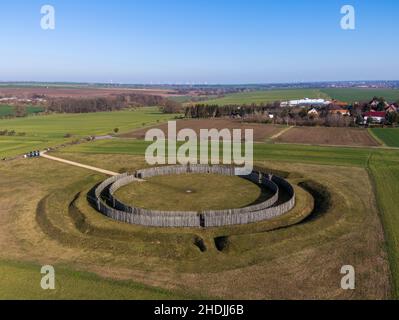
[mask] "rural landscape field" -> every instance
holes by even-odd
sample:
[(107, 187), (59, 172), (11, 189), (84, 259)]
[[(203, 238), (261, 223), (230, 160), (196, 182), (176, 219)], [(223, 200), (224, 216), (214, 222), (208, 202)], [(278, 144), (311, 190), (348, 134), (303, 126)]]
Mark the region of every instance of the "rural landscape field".
[[(2, 298), (105, 298), (110, 291), (115, 299), (166, 298), (299, 299), (303, 298), (332, 299), (382, 299), (393, 298), (399, 295), (397, 193), (399, 166), (399, 153), (389, 132), (385, 135), (381, 130), (391, 130), (395, 135), (398, 129), (372, 129), (378, 140), (367, 129), (286, 127), (281, 125), (244, 125), (255, 130), (254, 158), (257, 165), (287, 177), (297, 190), (297, 206), (288, 215), (258, 224), (210, 229), (163, 229), (141, 227), (115, 222), (98, 214), (87, 202), (85, 195), (92, 186), (105, 178), (102, 174), (41, 158), (27, 159), (13, 157), (26, 151), (54, 144), (65, 145), (50, 153), (56, 157), (121, 173), (145, 167), (144, 153), (150, 142), (143, 141), (145, 130), (156, 127), (166, 128), (164, 123), (177, 117), (163, 114), (154, 106), (127, 111), (71, 115), (42, 115), (0, 121), (1, 128), (27, 133), (24, 137), (2, 138), (2, 155), (14, 160), (1, 161), (2, 189), (5, 196), (1, 198), (1, 267), (8, 276), (2, 280), (2, 287), (11, 289), (2, 291)], [(222, 208), (245, 205), (254, 201), (258, 192), (249, 185), (234, 186), (234, 181), (196, 177), (195, 181), (182, 177), (177, 179), (157, 180), (139, 188), (121, 190), (121, 198), (141, 206), (149, 202), (152, 209), (177, 208), (188, 210), (197, 207)], [(60, 287), (49, 294), (35, 286), (35, 277), (23, 283), (18, 275), (28, 276), (38, 266), (50, 262), (60, 268)], [(339, 291), (339, 267), (344, 264), (358, 265), (358, 289), (353, 292)], [(241, 123), (229, 120), (197, 120), (178, 120), (179, 127), (206, 128), (243, 128)], [(68, 144), (72, 138), (64, 138), (67, 132), (75, 139), (90, 136), (113, 135), (109, 138)], [(182, 191), (190, 187), (198, 191), (193, 201)], [(150, 199), (154, 189), (159, 194), (165, 191), (165, 197)], [(210, 196), (219, 193), (212, 203), (200, 204)], [(202, 251), (195, 243), (201, 238), (206, 249)], [(117, 135), (111, 133), (115, 125), (121, 128)], [(299, 279), (297, 269), (307, 270)], [(274, 277), (277, 267), (280, 273), (279, 279)]]
[[(344, 6), (339, 0), (319, 1), (298, 0), (231, 2), (167, 1), (87, 2), (56, 0), (46, 5), (30, 0), (23, 4), (5, 1), (1, 5), (0, 34), (5, 44), (0, 64), (0, 300), (129, 300), (131, 314), (144, 310), (144, 319), (217, 318), (244, 317), (258, 306), (264, 313), (270, 300), (399, 300), (399, 86), (395, 34), (399, 5), (389, 0), (368, 0)], [(117, 309), (104, 303), (109, 312)], [(204, 312), (195, 309), (205, 305)]]

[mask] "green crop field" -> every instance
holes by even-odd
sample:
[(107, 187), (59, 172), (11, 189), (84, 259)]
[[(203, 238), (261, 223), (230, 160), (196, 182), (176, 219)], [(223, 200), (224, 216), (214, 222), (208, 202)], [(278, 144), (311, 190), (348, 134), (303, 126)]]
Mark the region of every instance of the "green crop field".
[(228, 94), (224, 97), (216, 99), (212, 99), (201, 102), (201, 103), (222, 105), (235, 104), (249, 104), (253, 103), (257, 104), (278, 101), (284, 101), (297, 99), (310, 98), (324, 98), (329, 99), (328, 95), (324, 93), (317, 89), (285, 89), (281, 90), (271, 90), (257, 91), (242, 93)]
[(386, 145), (392, 147), (398, 147), (399, 149), (399, 128), (373, 128), (374, 129), (371, 129), (372, 134), (373, 134)]
[(371, 101), (374, 96), (386, 98), (385, 99), (390, 102), (394, 102), (399, 100), (399, 89), (385, 89), (351, 88), (330, 88), (328, 89), (321, 89), (321, 92), (330, 97), (337, 100), (344, 101), (349, 103), (358, 102), (366, 102)]
[[(14, 110), (13, 106), (7, 105), (0, 105), (0, 117), (9, 116), (13, 116), (14, 114)], [(26, 111), (28, 115), (39, 113), (44, 111), (44, 109), (43, 107), (35, 106), (27, 106)]]
[[(0, 136), (0, 157), (3, 157), (15, 155), (32, 150), (55, 145), (61, 142), (92, 135), (100, 135), (112, 133), (114, 128), (119, 128), (120, 133), (134, 129), (155, 124), (173, 118), (175, 115), (167, 115), (163, 114), (156, 108), (151, 107), (128, 111), (79, 114), (60, 114), (0, 120), (0, 131), (5, 130), (14, 130), (17, 135), (23, 133), (24, 137), (14, 136)], [(71, 137), (66, 140), (65, 135), (70, 135)]]
[(228, 94), (224, 97), (218, 98), (212, 98), (201, 103), (224, 105), (233, 104), (249, 104), (253, 103), (257, 104), (278, 101), (285, 101), (306, 98), (315, 98), (334, 99), (351, 103), (355, 102), (370, 101), (375, 96), (380, 97), (384, 97), (387, 101), (394, 102), (399, 100), (399, 89), (379, 89), (345, 88), (329, 88), (325, 89), (294, 89), (272, 90), (257, 91), (242, 93)]

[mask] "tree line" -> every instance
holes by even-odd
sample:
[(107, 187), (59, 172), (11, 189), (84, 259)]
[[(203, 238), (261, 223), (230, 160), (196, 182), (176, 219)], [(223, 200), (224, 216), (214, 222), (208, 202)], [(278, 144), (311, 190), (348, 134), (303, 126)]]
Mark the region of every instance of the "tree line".
[(172, 101), (161, 96), (136, 94), (124, 94), (122, 95), (118, 95), (107, 97), (83, 98), (53, 98), (47, 102), (46, 110), (49, 112), (66, 113), (88, 113), (95, 112), (116, 111), (132, 107), (153, 106), (157, 106), (161, 107), (162, 111), (166, 113), (173, 113), (180, 110), (181, 106), (178, 102)]
[(238, 105), (236, 104), (220, 106), (219, 105), (197, 104), (193, 106), (189, 106), (185, 108), (185, 117), (190, 118), (207, 118), (230, 117), (241, 117), (241, 118), (259, 113), (267, 112), (272, 110), (276, 110), (280, 109), (280, 102), (276, 102), (272, 103), (264, 104)]

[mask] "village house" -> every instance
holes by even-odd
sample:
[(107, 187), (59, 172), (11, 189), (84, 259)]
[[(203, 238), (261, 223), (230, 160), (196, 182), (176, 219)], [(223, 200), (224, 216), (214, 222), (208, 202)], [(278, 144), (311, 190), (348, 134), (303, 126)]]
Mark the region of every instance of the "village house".
[(308, 116), (318, 117), (319, 115), (319, 113), (317, 109), (313, 108), (312, 109), (308, 111)]
[(364, 122), (366, 123), (381, 124), (385, 123), (386, 117), (386, 112), (382, 111), (370, 111), (365, 113), (364, 114)]
[(341, 108), (342, 109), (346, 108), (348, 105), (348, 103), (346, 102), (335, 100), (332, 101), (332, 106)]
[(334, 114), (346, 116), (350, 116), (350, 111), (345, 109), (331, 109), (330, 111), (329, 109), (329, 114)]
[(385, 108), (389, 107), (389, 103), (385, 102), (387, 101), (382, 101), (375, 99), (373, 99), (369, 104), (371, 109), (373, 110), (377, 110), (382, 103), (383, 107), (380, 107), (380, 111), (382, 109), (387, 109)]
[(387, 112), (385, 113), (394, 113), (398, 112), (398, 106), (396, 104), (392, 104), (388, 106), (385, 111)]

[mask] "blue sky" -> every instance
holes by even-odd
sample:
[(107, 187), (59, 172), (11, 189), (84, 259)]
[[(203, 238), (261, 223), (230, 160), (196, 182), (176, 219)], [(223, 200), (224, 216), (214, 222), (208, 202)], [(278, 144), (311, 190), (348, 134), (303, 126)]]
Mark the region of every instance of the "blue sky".
[[(337, 80), (393, 80), (399, 78), (398, 38), (399, 30), (399, 1), (395, 0), (240, 0), (111, 0), (62, 0), (1, 0), (0, 5), (0, 36), (1, 42), (0, 81), (64, 81), (146, 83), (259, 83)], [(54, 5), (56, 12), (56, 30), (45, 31), (40, 28), (40, 7), (46, 4)], [(356, 10), (356, 30), (345, 31), (340, 28), (341, 6), (352, 4)]]

